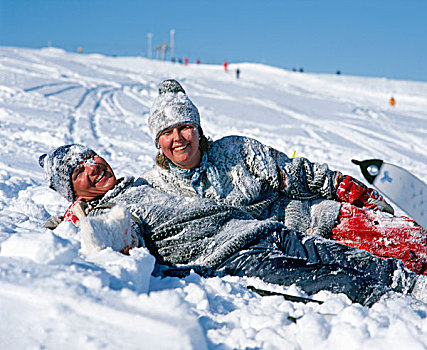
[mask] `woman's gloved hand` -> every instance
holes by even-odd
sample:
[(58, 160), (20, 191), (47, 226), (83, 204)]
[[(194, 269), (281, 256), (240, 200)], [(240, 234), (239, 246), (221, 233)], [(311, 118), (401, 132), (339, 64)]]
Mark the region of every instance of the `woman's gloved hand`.
[(387, 203), (383, 196), (376, 190), (368, 187), (361, 182), (347, 175), (344, 175), (338, 185), (336, 189), (336, 195), (339, 200), (349, 203), (358, 207), (364, 207), (373, 210), (378, 210), (392, 214), (394, 214), (394, 210), (391, 205)]

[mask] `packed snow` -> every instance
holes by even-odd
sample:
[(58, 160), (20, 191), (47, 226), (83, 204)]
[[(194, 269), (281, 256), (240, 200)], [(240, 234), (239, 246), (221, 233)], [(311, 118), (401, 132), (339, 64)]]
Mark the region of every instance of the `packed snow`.
[[(81, 254), (78, 229), (66, 224), (53, 231), (43, 228), (44, 222), (52, 215), (63, 214), (67, 207), (66, 201), (47, 187), (37, 158), (42, 154), (62, 144), (81, 143), (94, 149), (108, 161), (119, 176), (138, 176), (151, 167), (156, 152), (146, 124), (151, 104), (163, 79), (173, 78), (178, 80), (199, 109), (205, 134), (215, 139), (232, 134), (251, 136), (290, 155), (304, 156), (361, 179), (359, 169), (349, 160), (379, 158), (404, 167), (424, 181), (427, 177), (427, 83), (334, 75), (299, 73), (258, 64), (230, 64), (226, 73), (221, 66), (196, 64), (187, 66), (135, 57), (111, 57), (70, 53), (54, 48), (32, 50), (0, 46), (0, 349), (318, 349), (427, 349), (427, 305), (407, 295), (392, 294), (370, 308), (353, 303), (345, 296), (322, 291), (311, 298), (324, 301), (321, 305), (313, 302), (306, 304), (287, 301), (280, 296), (261, 296), (247, 289), (248, 285), (300, 296), (306, 295), (294, 286), (284, 287), (268, 285), (257, 280), (233, 277), (203, 278), (193, 273), (185, 279), (151, 277), (154, 259), (145, 248), (132, 249), (130, 257), (107, 249), (88, 257)], [(388, 102), (392, 96), (397, 101), (394, 107)], [(234, 74), (240, 68), (240, 79)]]

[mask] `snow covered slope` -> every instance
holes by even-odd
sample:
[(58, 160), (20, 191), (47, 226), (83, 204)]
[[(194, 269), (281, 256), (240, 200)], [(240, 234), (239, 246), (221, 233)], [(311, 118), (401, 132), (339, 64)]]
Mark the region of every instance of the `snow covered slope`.
[[(290, 155), (294, 152), (313, 161), (328, 163), (331, 168), (361, 178), (351, 159), (380, 158), (404, 167), (426, 182), (427, 174), (427, 83), (356, 77), (299, 73), (257, 64), (231, 64), (227, 74), (221, 66), (199, 65), (186, 66), (136, 57), (107, 57), (99, 55), (79, 55), (52, 48), (35, 50), (0, 47), (0, 348), (15, 349), (43, 348), (48, 349), (310, 349), (427, 349), (427, 306), (407, 296), (397, 294), (376, 304), (370, 309), (351, 303), (345, 296), (322, 292), (314, 297), (326, 301), (323, 305), (291, 303), (279, 297), (260, 297), (244, 288), (248, 284), (278, 289), (256, 281), (229, 277), (204, 279), (194, 274), (185, 279), (156, 279), (150, 277), (153, 259), (145, 249), (136, 249), (129, 257), (107, 250), (89, 259), (79, 255), (80, 243), (72, 226), (52, 232), (41, 227), (50, 214), (62, 214), (68, 205), (59, 195), (46, 188), (38, 159), (40, 155), (59, 145), (75, 142), (88, 145), (106, 158), (118, 175), (140, 175), (152, 165), (155, 152), (146, 124), (150, 106), (162, 79), (174, 78), (180, 81), (190, 97), (199, 108), (205, 133), (214, 139), (231, 134), (251, 136)], [(289, 315), (300, 318), (296, 324), (288, 320)], [(391, 96), (397, 100), (394, 108), (388, 104)], [(303, 295), (291, 286), (288, 293)], [(237, 80), (234, 71), (239, 66), (241, 73)]]

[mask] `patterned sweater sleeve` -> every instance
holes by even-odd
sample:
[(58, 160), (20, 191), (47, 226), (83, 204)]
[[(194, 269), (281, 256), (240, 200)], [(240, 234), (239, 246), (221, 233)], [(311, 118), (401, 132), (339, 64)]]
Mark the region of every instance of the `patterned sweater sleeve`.
[(299, 199), (313, 199), (317, 198), (336, 199), (336, 189), (342, 178), (342, 174), (338, 171), (332, 171), (326, 164), (314, 163), (305, 158), (300, 157), (291, 159), (281, 152), (271, 148), (269, 153), (276, 159), (279, 187), (279, 191), (292, 198)]
[(305, 198), (313, 198), (320, 197), (348, 203), (361, 207), (365, 207), (374, 210), (379, 210), (393, 214), (394, 210), (376, 190), (369, 188), (359, 181), (338, 171), (331, 171), (326, 164), (314, 163), (305, 158), (297, 158), (289, 159), (285, 154), (271, 148), (271, 153), (276, 159), (279, 183), (279, 191), (285, 193), (289, 196), (296, 199)]

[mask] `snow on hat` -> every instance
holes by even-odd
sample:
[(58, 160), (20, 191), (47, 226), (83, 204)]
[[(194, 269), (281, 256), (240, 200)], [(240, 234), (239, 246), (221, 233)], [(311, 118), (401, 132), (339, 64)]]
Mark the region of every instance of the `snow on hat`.
[(48, 183), (48, 186), (60, 194), (70, 202), (74, 202), (74, 194), (71, 179), (71, 175), (75, 167), (90, 156), (96, 155), (96, 153), (91, 149), (85, 146), (78, 144), (71, 144), (69, 145), (61, 146), (52, 151), (50, 154), (44, 154), (39, 157), (39, 163), (45, 172), (45, 177)]
[(150, 111), (150, 115), (148, 121), (149, 130), (157, 148), (159, 148), (158, 139), (163, 130), (182, 124), (193, 124), (201, 128), (200, 121), (200, 116), (197, 108), (188, 97), (180, 84), (176, 80), (170, 79), (162, 82), (159, 88), (159, 96), (154, 101)]

